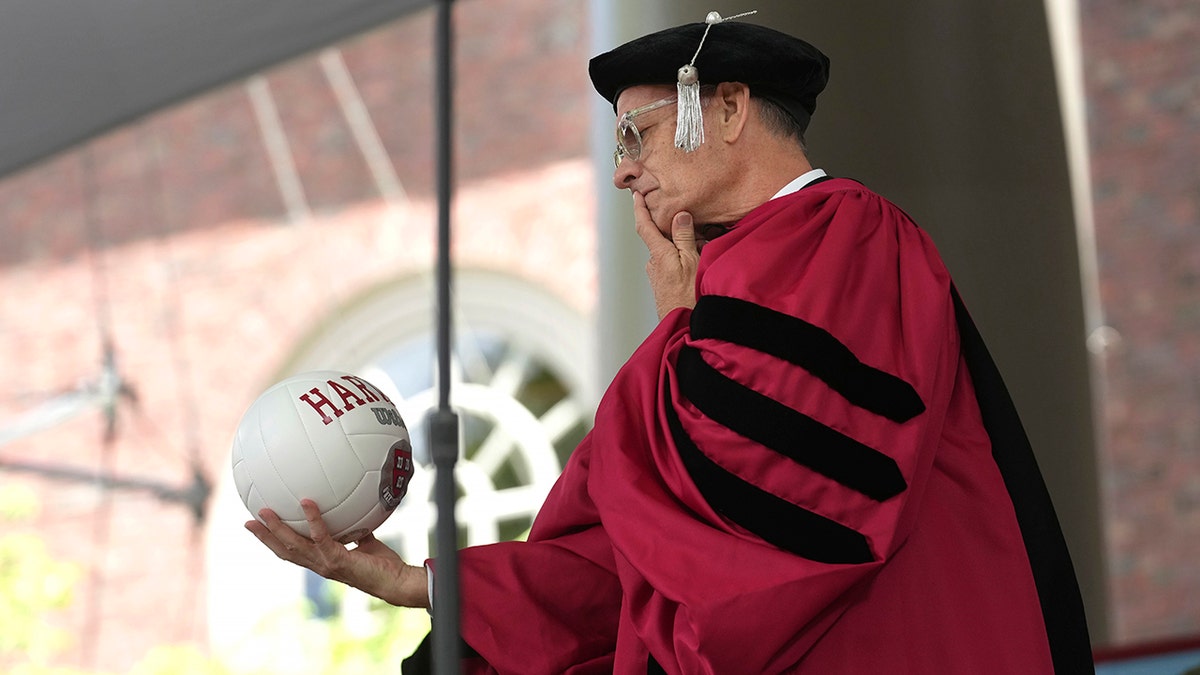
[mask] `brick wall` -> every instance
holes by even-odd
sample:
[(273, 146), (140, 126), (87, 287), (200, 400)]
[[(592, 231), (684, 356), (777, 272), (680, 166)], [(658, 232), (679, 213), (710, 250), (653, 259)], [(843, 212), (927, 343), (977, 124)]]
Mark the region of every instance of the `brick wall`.
[[(267, 77), (313, 218), (291, 224), (276, 183), (245, 83), (234, 83), (131, 125), (5, 179), (0, 188), (0, 424), (101, 373), (101, 334), (111, 335), (120, 372), (136, 390), (138, 403), (119, 407), (116, 440), (105, 448), (101, 415), (93, 409), (67, 422), (0, 448), (0, 457), (146, 478), (185, 488), (193, 456), (211, 479), (225, 477), (229, 438), (241, 413), (307, 332), (365, 290), (388, 280), (428, 272), (434, 259), (432, 12), (422, 12), (349, 41), (339, 48), (408, 196), (389, 206), (381, 198), (315, 53), (270, 70)], [(593, 171), (587, 158), (586, 4), (581, 0), (475, 0), (456, 3), (459, 69), (457, 100), (455, 256), (461, 266), (502, 271), (545, 288), (586, 316), (595, 299)], [(104, 491), (85, 483), (54, 481), (5, 472), (4, 479), (34, 486), (44, 507), (35, 524), (56, 556), (76, 562), (83, 574), (75, 604), (59, 623), (74, 636), (65, 663), (123, 673), (155, 644), (206, 642), (204, 532), (186, 507), (130, 490)]]
[(1081, 6), (1101, 296), (1105, 322), (1116, 331), (1103, 354), (1101, 457), (1104, 470), (1104, 518), (1108, 539), (1113, 637), (1118, 643), (1200, 634), (1200, 432), (1200, 169), (1200, 5), (1192, 0), (1158, 0), (1134, 3), (1111, 0), (1085, 0)]

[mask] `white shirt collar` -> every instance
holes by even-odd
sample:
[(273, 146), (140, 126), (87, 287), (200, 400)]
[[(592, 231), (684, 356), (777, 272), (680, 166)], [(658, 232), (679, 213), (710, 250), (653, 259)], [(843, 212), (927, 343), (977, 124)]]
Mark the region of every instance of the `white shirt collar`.
[(813, 169), (791, 181), (775, 194), (771, 199), (775, 199), (798, 191), (812, 182), (817, 179), (826, 176), (826, 172), (822, 169)]

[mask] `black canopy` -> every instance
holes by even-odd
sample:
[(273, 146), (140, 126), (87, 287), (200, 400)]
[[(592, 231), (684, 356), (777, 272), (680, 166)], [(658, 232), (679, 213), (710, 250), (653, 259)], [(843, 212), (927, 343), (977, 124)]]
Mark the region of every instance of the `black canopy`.
[(1, 176), (153, 110), (365, 30), (432, 3), (427, 0), (49, 0), (0, 0), (0, 172)]

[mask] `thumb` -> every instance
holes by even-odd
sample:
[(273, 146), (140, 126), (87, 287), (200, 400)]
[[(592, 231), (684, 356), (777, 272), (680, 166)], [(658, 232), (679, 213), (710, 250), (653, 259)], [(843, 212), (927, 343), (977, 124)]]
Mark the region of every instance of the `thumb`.
[(695, 253), (697, 250), (696, 237), (694, 227), (693, 218), (691, 214), (687, 212), (681, 212), (676, 214), (672, 221), (672, 240), (679, 251)]
[(368, 554), (375, 555), (392, 553), (391, 549), (385, 544), (373, 536), (373, 534), (367, 534), (356, 542), (355, 550)]

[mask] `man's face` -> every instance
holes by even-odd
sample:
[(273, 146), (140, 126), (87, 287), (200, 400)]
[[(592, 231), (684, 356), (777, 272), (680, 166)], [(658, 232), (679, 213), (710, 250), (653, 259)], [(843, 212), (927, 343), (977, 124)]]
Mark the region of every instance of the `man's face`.
[[(710, 143), (702, 144), (695, 152), (687, 153), (673, 145), (676, 128), (677, 104), (671, 104), (637, 115), (634, 120), (641, 137), (641, 151), (638, 159), (622, 158), (614, 173), (613, 182), (617, 188), (641, 193), (659, 230), (669, 237), (672, 219), (680, 211), (689, 211), (698, 224), (703, 223), (711, 201), (713, 178)], [(618, 122), (626, 112), (673, 95), (676, 87), (643, 85), (623, 90), (617, 101)]]

